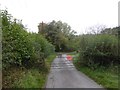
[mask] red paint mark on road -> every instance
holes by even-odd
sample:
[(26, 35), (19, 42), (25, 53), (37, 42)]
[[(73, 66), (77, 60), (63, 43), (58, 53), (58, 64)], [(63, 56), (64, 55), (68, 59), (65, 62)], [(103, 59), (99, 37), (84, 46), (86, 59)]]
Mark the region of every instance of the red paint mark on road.
[(70, 55), (68, 55), (66, 56), (67, 60), (72, 60), (72, 56)]

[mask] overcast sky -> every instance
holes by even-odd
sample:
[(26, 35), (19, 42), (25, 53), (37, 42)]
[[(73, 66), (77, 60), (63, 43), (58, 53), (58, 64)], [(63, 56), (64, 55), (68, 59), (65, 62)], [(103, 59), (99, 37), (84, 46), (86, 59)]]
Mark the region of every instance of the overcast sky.
[(99, 25), (105, 25), (108, 27), (114, 27), (118, 25), (118, 1), (120, 0), (0, 0), (1, 8), (3, 9), (7, 8), (10, 14), (16, 18), (22, 20), (24, 25), (27, 25), (27, 27), (29, 31), (38, 32), (38, 27), (37, 29), (38, 23), (42, 22), (51, 22), (52, 20), (56, 20), (56, 21), (60, 20), (69, 24), (72, 28), (74, 30), (78, 32), (78, 34), (81, 34), (86, 32), (86, 29), (92, 26)]

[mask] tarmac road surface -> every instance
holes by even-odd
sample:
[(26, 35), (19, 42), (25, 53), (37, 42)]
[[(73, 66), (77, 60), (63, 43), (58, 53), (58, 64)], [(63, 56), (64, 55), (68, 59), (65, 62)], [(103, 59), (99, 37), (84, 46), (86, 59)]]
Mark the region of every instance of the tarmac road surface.
[(76, 70), (71, 60), (67, 60), (66, 55), (67, 54), (62, 54), (62, 57), (56, 57), (51, 66), (51, 69), (49, 74), (48, 77), (46, 84), (46, 88), (103, 88), (103, 87), (99, 85), (94, 81), (81, 72)]

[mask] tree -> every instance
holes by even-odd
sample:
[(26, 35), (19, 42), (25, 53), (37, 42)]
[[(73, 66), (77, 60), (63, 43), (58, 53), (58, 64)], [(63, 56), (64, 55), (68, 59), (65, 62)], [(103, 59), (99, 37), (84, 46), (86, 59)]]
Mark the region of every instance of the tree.
[(75, 33), (77, 33), (73, 30), (71, 30), (71, 27), (66, 23), (61, 22), (63, 21), (57, 21), (57, 22), (53, 20), (52, 22), (48, 23), (43, 25), (43, 23), (39, 24), (38, 29), (39, 29), (39, 33), (45, 36), (45, 38), (49, 41), (54, 45), (55, 45), (56, 51), (66, 51), (70, 49), (72, 47), (69, 45), (67, 45), (71, 43), (72, 44), (71, 40), (72, 41), (74, 41)]

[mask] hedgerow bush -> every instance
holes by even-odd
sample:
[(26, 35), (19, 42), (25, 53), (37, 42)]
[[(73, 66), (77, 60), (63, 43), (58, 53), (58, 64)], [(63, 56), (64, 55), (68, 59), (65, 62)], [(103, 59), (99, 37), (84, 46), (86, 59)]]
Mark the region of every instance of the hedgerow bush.
[(115, 36), (114, 35), (102, 34), (92, 35), (93, 34), (89, 35), (84, 35), (81, 40), (80, 45), (80, 54), (79, 58), (83, 64), (89, 66), (91, 68), (96, 68), (98, 66), (104, 66), (106, 67), (111, 65), (112, 64), (116, 64), (120, 62), (120, 60), (118, 56), (118, 38)]
[(7, 10), (3, 10), (2, 13), (2, 34), (3, 32), (2, 41), (2, 59), (3, 69), (5, 68), (9, 68), (11, 66), (21, 66), (29, 68), (29, 67), (36, 66), (40, 66), (38, 67), (44, 66), (44, 59), (49, 55), (54, 52), (54, 46), (47, 41), (44, 37), (39, 35), (40, 34), (34, 33), (28, 33), (20, 21), (12, 18), (13, 17), (9, 14), (8, 14)]
[(33, 63), (35, 67), (40, 67), (45, 65), (44, 59), (51, 54), (53, 54), (55, 50), (54, 51), (54, 46), (47, 41), (43, 36), (35, 33), (29, 33), (30, 43), (33, 47), (32, 46), (33, 50), (33, 54), (32, 59), (33, 60), (35, 61), (32, 61), (32, 65)]

